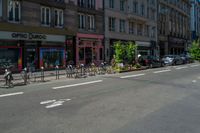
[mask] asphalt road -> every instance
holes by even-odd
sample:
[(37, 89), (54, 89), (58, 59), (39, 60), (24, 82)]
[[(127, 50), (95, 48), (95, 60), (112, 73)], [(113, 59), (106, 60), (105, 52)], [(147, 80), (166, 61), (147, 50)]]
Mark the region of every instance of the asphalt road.
[(0, 89), (0, 133), (200, 133), (200, 64), (191, 64), (187, 65), (152, 69), (142, 71), (119, 74), (107, 75), (75, 80), (63, 80), (36, 84), (32, 84), (27, 86), (20, 86), (10, 89)]

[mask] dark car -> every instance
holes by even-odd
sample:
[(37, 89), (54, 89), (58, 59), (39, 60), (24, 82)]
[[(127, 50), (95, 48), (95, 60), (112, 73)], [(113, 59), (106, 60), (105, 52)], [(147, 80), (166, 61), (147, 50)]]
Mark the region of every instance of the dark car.
[(182, 59), (185, 65), (187, 63), (192, 63), (193, 61), (190, 55), (188, 54), (181, 54), (180, 56)]
[(156, 67), (160, 67), (164, 66), (164, 62), (157, 57), (155, 56), (147, 56), (147, 57), (142, 59), (140, 62), (140, 64), (144, 66), (148, 66), (150, 68)]
[(164, 60), (165, 65), (179, 65), (184, 64), (184, 62), (182, 58), (178, 55), (165, 55), (162, 59), (163, 62)]

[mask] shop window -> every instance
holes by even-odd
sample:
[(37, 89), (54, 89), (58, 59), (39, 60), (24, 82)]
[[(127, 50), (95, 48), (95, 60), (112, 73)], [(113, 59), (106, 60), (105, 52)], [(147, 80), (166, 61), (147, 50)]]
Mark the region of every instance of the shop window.
[(19, 1), (15, 0), (9, 0), (8, 3), (8, 20), (14, 22), (19, 22), (21, 17), (21, 6)]
[(51, 15), (50, 8), (48, 7), (41, 7), (41, 24), (44, 25), (49, 26), (51, 21)]
[(56, 27), (63, 27), (63, 10), (57, 9), (55, 9), (55, 18), (54, 16), (55, 21), (56, 22), (54, 22)]
[(103, 49), (101, 47), (99, 50), (100, 56), (100, 60), (103, 60)]
[(92, 53), (93, 57), (93, 60), (96, 60), (97, 58), (97, 53), (94, 47), (93, 49), (93, 55)]
[(84, 60), (84, 48), (80, 48), (79, 51), (79, 60)]
[(64, 66), (65, 64), (65, 52), (64, 48), (41, 48), (40, 51), (40, 62), (42, 62), (42, 64), (39, 64), (45, 68), (53, 68), (58, 65), (59, 66)]
[(21, 60), (20, 49), (18, 48), (0, 48), (0, 72), (3, 72), (6, 67), (8, 67), (12, 70), (10, 71), (17, 71), (21, 68), (18, 67), (21, 65), (20, 58)]

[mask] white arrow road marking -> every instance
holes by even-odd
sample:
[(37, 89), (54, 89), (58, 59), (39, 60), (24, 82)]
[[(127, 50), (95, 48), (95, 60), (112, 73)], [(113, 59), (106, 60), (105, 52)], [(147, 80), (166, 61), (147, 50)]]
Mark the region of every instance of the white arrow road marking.
[(167, 70), (156, 71), (152, 73), (158, 74), (156, 73), (159, 73), (170, 72), (171, 70), (167, 69)]
[(59, 107), (57, 106), (62, 106), (64, 102), (70, 101), (72, 99), (61, 99), (57, 101), (55, 100), (49, 100), (40, 102), (41, 106), (42, 105), (46, 104), (45, 108), (49, 109), (50, 108)]
[(177, 67), (176, 69), (178, 70), (188, 68), (188, 66), (183, 66), (185, 67)]
[(15, 92), (17, 93), (13, 93), (0, 95), (0, 99), (2, 97), (6, 97), (10, 96), (21, 95), (25, 93), (23, 92)]
[(72, 87), (85, 85), (92, 84), (96, 83), (103, 82), (103, 80), (96, 80), (98, 81), (93, 81), (81, 83), (73, 84), (64, 86), (54, 87), (51, 89), (56, 89), (67, 88)]
[(142, 76), (146, 75), (147, 74), (143, 73), (142, 74), (130, 75), (119, 77), (122, 79), (129, 78)]
[(200, 66), (198, 64), (196, 65), (192, 65), (189, 67), (195, 67)]

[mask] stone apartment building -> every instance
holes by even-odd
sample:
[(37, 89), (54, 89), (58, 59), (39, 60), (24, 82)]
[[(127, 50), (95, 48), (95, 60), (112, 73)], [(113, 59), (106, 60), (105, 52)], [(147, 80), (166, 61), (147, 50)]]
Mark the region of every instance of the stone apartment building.
[(77, 20), (78, 24), (77, 26), (78, 30), (76, 36), (76, 50), (75, 54), (76, 58), (76, 63), (77, 65), (82, 64), (89, 64), (93, 63), (98, 64), (102, 62), (103, 62), (104, 57), (103, 56), (104, 49), (103, 44), (104, 35), (103, 22), (103, 1), (101, 0), (71, 0), (76, 4), (77, 8)]
[(191, 28), (192, 35), (191, 39), (194, 40), (196, 40), (200, 38), (200, 1), (198, 0), (190, 0), (191, 6), (191, 16), (190, 14), (191, 20), (191, 25), (190, 30)]
[(104, 0), (104, 13), (105, 19), (104, 17), (105, 25), (105, 59), (108, 61), (112, 59), (114, 51), (113, 50), (113, 43), (120, 40), (121, 41), (128, 42), (126, 41), (131, 41), (135, 42), (138, 46), (138, 53), (139, 53), (144, 56), (151, 55), (156, 55), (158, 54), (157, 39), (157, 0)]
[(187, 51), (188, 45), (190, 42), (190, 38), (191, 34), (190, 29), (190, 10), (191, 6), (189, 0), (158, 0), (158, 38), (160, 50), (160, 55), (163, 56), (169, 54), (176, 55), (181, 54)]
[(4, 65), (10, 66), (13, 71), (19, 71), (23, 69), (21, 68), (28, 67), (33, 70), (38, 69), (43, 66), (45, 69), (54, 68), (56, 64), (61, 67), (66, 64), (67, 56), (66, 49), (68, 46), (73, 46), (73, 41), (75, 38), (77, 29), (76, 18), (76, 7), (73, 2), (66, 0), (67, 1), (61, 0), (0, 0), (0, 64), (1, 71), (4, 67)]

